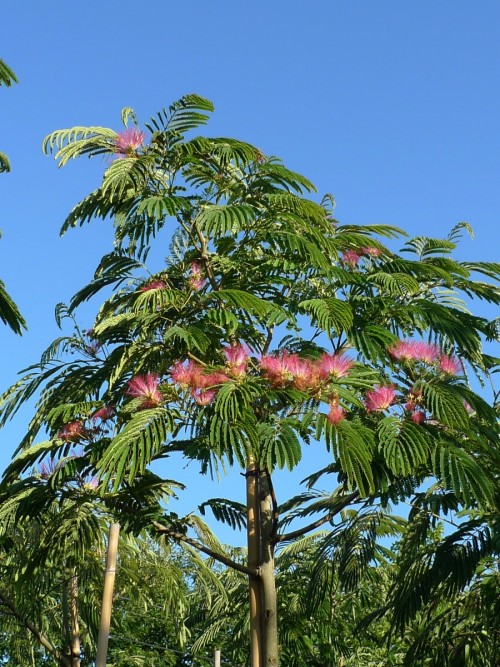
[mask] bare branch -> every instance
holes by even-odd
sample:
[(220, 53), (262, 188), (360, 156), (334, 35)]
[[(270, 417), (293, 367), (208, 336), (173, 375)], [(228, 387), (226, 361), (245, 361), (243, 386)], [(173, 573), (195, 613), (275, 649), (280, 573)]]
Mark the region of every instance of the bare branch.
[(294, 531), (284, 534), (276, 536), (274, 542), (279, 543), (292, 540), (301, 537), (325, 524), (338, 514), (348, 505), (359, 496), (359, 491), (355, 491), (342, 499), (338, 505), (324, 516), (314, 522)]
[(184, 534), (173, 531), (157, 522), (152, 522), (158, 532), (177, 541), (186, 543), (205, 554), (231, 568), (249, 576), (259, 576), (259, 572), (258, 569), (249, 568), (243, 565), (238, 563), (230, 558), (211, 549), (200, 542), (191, 538)]

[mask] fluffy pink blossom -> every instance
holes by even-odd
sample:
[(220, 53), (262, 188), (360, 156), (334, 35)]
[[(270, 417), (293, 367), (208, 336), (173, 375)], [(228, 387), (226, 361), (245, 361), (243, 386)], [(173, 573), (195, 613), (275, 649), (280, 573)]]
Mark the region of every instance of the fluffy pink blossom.
[(85, 436), (85, 428), (81, 421), (73, 421), (63, 426), (59, 432), (57, 437), (67, 442), (76, 442)]
[(283, 387), (291, 384), (298, 389), (303, 390), (314, 388), (317, 384), (318, 380), (318, 372), (312, 363), (309, 360), (301, 359), (298, 355), (285, 352), (279, 357), (273, 356), (263, 356), (260, 361), (261, 368), (273, 387)]
[(193, 386), (197, 389), (205, 389), (220, 385), (228, 382), (230, 378), (225, 374), (221, 372), (215, 371), (217, 372), (202, 374), (197, 377)]
[(207, 281), (203, 278), (200, 264), (197, 262), (192, 262), (190, 269), (189, 283), (192, 288), (197, 291), (203, 288)]
[(159, 378), (157, 374), (149, 373), (145, 375), (138, 375), (131, 379), (128, 383), (126, 394), (135, 398), (141, 399), (141, 407), (146, 408), (158, 407), (163, 402), (163, 397), (158, 388), (159, 382)]
[(419, 410), (416, 410), (412, 412), (411, 417), (411, 421), (417, 424), (422, 424), (426, 421), (426, 417), (425, 413)]
[(434, 363), (438, 359), (439, 355), (439, 349), (436, 345), (431, 343), (427, 343), (423, 341), (419, 341), (415, 343), (417, 354), (417, 360), (421, 361), (425, 363)]
[(246, 368), (249, 357), (248, 353), (244, 346), (240, 344), (222, 349), (226, 358), (228, 371), (233, 377), (240, 377), (246, 374)]
[[(283, 357), (271, 356), (264, 355), (260, 361), (260, 366), (272, 386), (277, 387), (284, 387), (294, 379), (288, 368), (286, 362)], [(285, 358), (288, 355), (284, 355)]]
[(372, 390), (367, 392), (365, 398), (365, 404), (368, 411), (380, 411), (384, 410), (391, 405), (395, 398), (396, 392), (394, 388), (390, 386), (377, 386)]
[(304, 391), (316, 387), (318, 383), (318, 374), (317, 370), (310, 360), (300, 358), (297, 354), (283, 356), (283, 362), (286, 368), (292, 377), (292, 383), (295, 388)]
[(100, 420), (102, 421), (106, 421), (112, 418), (115, 414), (115, 409), (113, 405), (107, 405), (97, 410), (92, 416), (92, 421)]
[(160, 289), (164, 289), (166, 288), (166, 284), (161, 280), (154, 280), (147, 283), (140, 288), (140, 291), (143, 292)]
[(376, 257), (380, 256), (382, 252), (379, 248), (373, 247), (363, 247), (360, 252), (364, 255), (367, 255), (372, 257)]
[(401, 340), (392, 344), (388, 349), (389, 354), (395, 359), (401, 361), (411, 361), (409, 360), (420, 361), (426, 363), (433, 363), (439, 358), (439, 349), (436, 345), (422, 341), (405, 340)]
[(199, 379), (204, 369), (198, 364), (190, 359), (186, 362), (179, 361), (174, 364), (170, 372), (171, 377), (174, 382), (181, 385), (183, 387), (193, 387), (198, 385)]
[(460, 361), (455, 357), (450, 356), (442, 354), (439, 358), (439, 369), (444, 373), (450, 375), (456, 375), (462, 372), (462, 365)]
[(119, 132), (115, 140), (115, 149), (118, 154), (122, 156), (129, 156), (134, 155), (136, 150), (144, 143), (145, 136), (144, 132), (140, 131), (138, 128), (132, 127)]
[(323, 354), (318, 363), (318, 370), (320, 378), (325, 379), (332, 377), (340, 378), (346, 376), (353, 365), (353, 360), (341, 354), (336, 354), (332, 355), (328, 354)]
[(341, 257), (341, 261), (348, 266), (353, 267), (357, 266), (361, 259), (361, 255), (357, 252), (353, 250), (346, 250)]
[(215, 397), (217, 392), (212, 389), (205, 389), (197, 388), (192, 390), (191, 394), (198, 405), (205, 406), (209, 404), (213, 401)]
[(330, 422), (335, 425), (342, 421), (345, 417), (346, 412), (344, 408), (340, 407), (337, 403), (332, 403), (327, 417)]

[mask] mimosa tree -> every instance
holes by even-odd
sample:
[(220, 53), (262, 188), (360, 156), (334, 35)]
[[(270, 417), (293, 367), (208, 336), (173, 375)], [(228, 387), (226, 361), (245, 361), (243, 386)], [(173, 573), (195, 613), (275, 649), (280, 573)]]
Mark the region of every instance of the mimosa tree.
[[(192, 130), (205, 123), (213, 105), (197, 95), (187, 95), (140, 128), (132, 109), (123, 110), (124, 131), (82, 126), (52, 133), (43, 144), (47, 152), (54, 152), (61, 167), (76, 156), (105, 156), (108, 161), (102, 184), (71, 211), (62, 232), (97, 218), (111, 218), (115, 226), (115, 247), (103, 257), (94, 277), (57, 316), (74, 316), (75, 308), (104, 288), (112, 289), (90, 330), (59, 339), (3, 398), (3, 420), (41, 388), (37, 411), (7, 477), (17, 475), (45, 455), (57, 456), (77, 442), (88, 470), (99, 475), (101, 493), (122, 524), (189, 545), (249, 577), (250, 659), (252, 667), (278, 665), (279, 651), (274, 559), (276, 550), (322, 527), (331, 529), (318, 546), (319, 567), (311, 575), (324, 584), (333, 563), (348, 584), (355, 587), (357, 574), (372, 557), (383, 506), (412, 498), (428, 479), (434, 480), (432, 493), (417, 500), (437, 513), (452, 494), (457, 506), (493, 506), (499, 462), (495, 410), (469, 386), (468, 376), (488, 378), (496, 360), (482, 350), (483, 341), (496, 338), (496, 325), (469, 311), (476, 298), (498, 304), (498, 264), (456, 261), (452, 256), (459, 236), (470, 227), (460, 223), (445, 240), (418, 236), (405, 242), (400, 254), (380, 241), (405, 236), (400, 229), (384, 225), (342, 225), (334, 219), (331, 196), (317, 202), (309, 198), (316, 190), (310, 181), (249, 144), (234, 139), (193, 137)], [(247, 504), (219, 498), (207, 499), (200, 508), (237, 529), (245, 525), (249, 543), (246, 563), (231, 558), (198, 515), (176, 516), (159, 499), (170, 482), (148, 472), (152, 462), (164, 459), (169, 478), (175, 454), (199, 462), (202, 473), (216, 475), (231, 467), (243, 471)], [(280, 467), (292, 471), (302, 458), (326, 448), (330, 459), (309, 480), (304, 493), (282, 500), (286, 490), (274, 487), (273, 474)], [(336, 560), (335, 547), (340, 527), (364, 520), (365, 548), (347, 540), (341, 561)], [(169, 241), (171, 253), (162, 267), (146, 268), (150, 248)], [(50, 437), (33, 445), (42, 427)], [(314, 489), (320, 477), (328, 491)]]

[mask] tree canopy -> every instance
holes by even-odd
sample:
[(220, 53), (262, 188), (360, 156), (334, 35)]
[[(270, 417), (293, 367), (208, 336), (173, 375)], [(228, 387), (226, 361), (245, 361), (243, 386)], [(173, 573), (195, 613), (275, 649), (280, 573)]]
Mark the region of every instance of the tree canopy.
[[(13, 517), (24, 518), (27, 497), (31, 515), (45, 511), (45, 496), (38, 496), (30, 471), (48, 456), (59, 462), (49, 485), (55, 489), (77, 474), (95, 478), (105, 509), (133, 534), (147, 529), (156, 538), (181, 543), (248, 577), (250, 584), (251, 667), (278, 664), (275, 552), (294, 554), (292, 544), (318, 530), (311, 572), (311, 600), (321, 609), (335, 574), (344, 590), (354, 590), (375, 557), (379, 531), (396, 534), (398, 524), (389, 517), (390, 504), (407, 501), (420, 510), (410, 517), (415, 531), (419, 531), (419, 517), (469, 509), (486, 516), (497, 508), (499, 458), (497, 417), (494, 403), (474, 390), (470, 378), (485, 385), (499, 362), (482, 345), (498, 339), (497, 323), (474, 313), (476, 299), (497, 304), (499, 264), (457, 260), (453, 255), (461, 235), (473, 232), (466, 223), (459, 223), (446, 238), (407, 237), (401, 229), (386, 225), (348, 225), (335, 220), (331, 195), (316, 201), (312, 182), (244, 141), (196, 136), (194, 130), (207, 122), (213, 104), (198, 95), (187, 95), (152, 117), (142, 130), (132, 109), (122, 110), (123, 131), (93, 126), (55, 131), (43, 144), (62, 166), (78, 156), (106, 156), (109, 160), (101, 185), (70, 212), (61, 232), (99, 218), (113, 220), (115, 246), (103, 257), (91, 281), (57, 312), (59, 324), (72, 320), (75, 332), (59, 337), (1, 399), (2, 423), (40, 391), (33, 418), (3, 481), (13, 485)], [(215, 477), (233, 466), (243, 471), (248, 503), (214, 497), (198, 508), (237, 530), (246, 526), (249, 541), (246, 563), (220, 543), (199, 514), (176, 515), (165, 501), (183, 490), (169, 464), (180, 457), (198, 463), (201, 472)], [(470, 564), (495, 552), (494, 540), (471, 537), (471, 559), (450, 558), (438, 569), (436, 555), (414, 562), (411, 549), (402, 553), (402, 572), (414, 582), (411, 589), (398, 582), (391, 593), (392, 630), (407, 626), (440, 586), (463, 590), (475, 574)], [(313, 457), (318, 447), (329, 452), (329, 462), (307, 479), (302, 493), (283, 500), (272, 479), (276, 469), (293, 470), (304, 455)], [(77, 306), (102, 292), (108, 293), (88, 331), (76, 325)], [(169, 254), (161, 268), (147, 268), (152, 246), (169, 243)], [(439, 547), (457, 556), (465, 528)], [(160, 460), (168, 474), (165, 478), (150, 466)]]

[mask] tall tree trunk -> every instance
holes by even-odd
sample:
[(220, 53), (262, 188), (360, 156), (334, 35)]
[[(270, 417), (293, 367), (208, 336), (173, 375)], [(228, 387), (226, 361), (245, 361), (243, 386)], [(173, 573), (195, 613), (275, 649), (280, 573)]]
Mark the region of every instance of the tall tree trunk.
[[(259, 470), (252, 459), (247, 467), (246, 476), (247, 524), (248, 567), (258, 569), (260, 565), (260, 517), (259, 488)], [(250, 661), (251, 667), (263, 667), (262, 658), (262, 638), (261, 619), (262, 613), (261, 584), (259, 576), (249, 575), (250, 636)]]
[(262, 667), (277, 667), (279, 663), (279, 656), (276, 585), (275, 578), (274, 545), (273, 540), (276, 528), (275, 524), (274, 507), (270, 483), (270, 476), (268, 472), (261, 476), (259, 493), (260, 505), (261, 551), (260, 575), (262, 600), (261, 618), (262, 646)]

